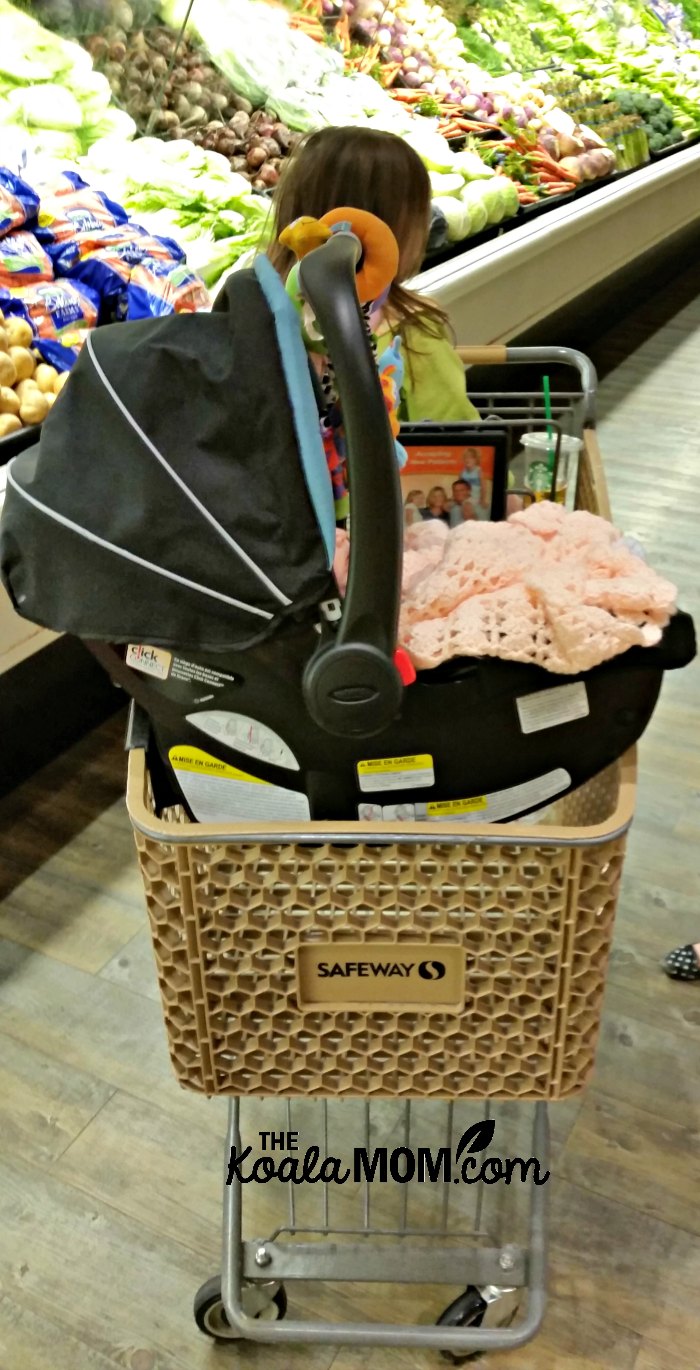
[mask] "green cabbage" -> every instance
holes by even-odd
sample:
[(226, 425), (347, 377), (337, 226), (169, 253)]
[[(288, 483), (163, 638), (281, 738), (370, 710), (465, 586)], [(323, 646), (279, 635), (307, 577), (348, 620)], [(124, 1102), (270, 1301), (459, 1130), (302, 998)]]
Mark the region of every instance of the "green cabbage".
[(520, 207), (520, 203), (516, 186), (513, 181), (506, 177), (501, 177), (500, 179), (503, 185), (503, 190), (505, 209), (505, 217), (511, 217), (517, 214)]
[(489, 225), (496, 225), (502, 221), (506, 214), (505, 195), (499, 183), (503, 179), (497, 176), (487, 183), (483, 183), (482, 200), (487, 212)]
[(472, 232), (476, 233), (480, 232), (487, 226), (488, 220), (487, 209), (483, 199), (483, 182), (472, 182), (465, 185), (461, 197), (463, 203), (468, 206), (470, 212)]
[(452, 172), (454, 168), (454, 156), (446, 140), (439, 133), (428, 130), (418, 129), (405, 134), (405, 140), (416, 152), (429, 170), (444, 173)]
[(466, 150), (454, 154), (454, 168), (468, 181), (491, 178), (496, 173), (484, 163), (476, 152)]
[(433, 196), (454, 195), (460, 195), (464, 184), (462, 176), (455, 173), (442, 173), (431, 171), (429, 174)]
[(469, 206), (460, 199), (452, 196), (440, 196), (435, 198), (433, 202), (443, 214), (447, 223), (447, 236), (450, 243), (458, 242), (467, 236), (471, 230), (471, 219)]

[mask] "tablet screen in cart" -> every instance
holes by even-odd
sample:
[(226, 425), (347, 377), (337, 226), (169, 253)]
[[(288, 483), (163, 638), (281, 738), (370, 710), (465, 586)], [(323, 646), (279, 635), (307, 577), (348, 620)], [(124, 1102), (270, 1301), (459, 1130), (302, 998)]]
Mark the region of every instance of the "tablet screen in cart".
[(430, 423), (403, 425), (398, 436), (409, 458), (400, 474), (406, 526), (437, 518), (451, 528), (471, 520), (500, 521), (505, 517), (507, 482), (507, 435), (504, 430), (478, 425)]

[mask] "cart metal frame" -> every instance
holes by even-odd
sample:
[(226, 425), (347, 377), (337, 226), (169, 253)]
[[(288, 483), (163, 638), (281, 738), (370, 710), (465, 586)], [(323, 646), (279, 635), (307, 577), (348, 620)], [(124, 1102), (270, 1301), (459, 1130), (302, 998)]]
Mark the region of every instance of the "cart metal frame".
[[(468, 1232), (449, 1228), (450, 1184), (445, 1185), (439, 1222), (416, 1227), (408, 1221), (409, 1184), (402, 1185), (399, 1223), (373, 1225), (373, 1199), (367, 1177), (360, 1186), (358, 1222), (333, 1226), (329, 1182), (320, 1184), (320, 1217), (310, 1224), (299, 1219), (293, 1185), (288, 1184), (288, 1214), (265, 1235), (244, 1240), (244, 1186), (237, 1178), (227, 1184), (230, 1149), (241, 1151), (243, 1136), (241, 1100), (225, 1082), (225, 1061), (221, 1067), (217, 1092), (229, 1094), (223, 1197), (222, 1275), (203, 1286), (194, 1304), (199, 1326), (219, 1340), (437, 1349), (454, 1362), (490, 1350), (513, 1350), (533, 1339), (541, 1325), (546, 1301), (547, 1185), (530, 1183), (526, 1246), (496, 1243), (482, 1221), (483, 1185), (477, 1185), (475, 1222)], [(635, 764), (632, 752), (620, 767), (619, 803), (606, 823), (564, 818), (563, 825), (540, 829), (536, 815), (522, 823), (463, 828), (453, 822), (439, 826), (422, 824), (330, 823), (314, 827), (283, 824), (219, 826), (189, 825), (177, 811), (157, 817), (148, 804), (143, 730), (132, 720), (128, 803), (146, 881), (166, 882), (171, 892), (163, 905), (156, 907), (157, 894), (148, 895), (157, 955), (159, 931), (177, 893), (189, 920), (186, 954), (197, 962), (200, 978), (204, 955), (196, 932), (197, 898), (195, 874), (206, 850), (226, 851), (226, 844), (272, 844), (277, 851), (284, 844), (345, 846), (363, 843), (419, 848), (423, 844), (477, 844), (491, 850), (504, 843), (527, 849), (538, 846), (614, 850), (633, 817)], [(264, 1316), (271, 1310), (285, 1316), (284, 1280), (410, 1284), (451, 1284), (480, 1295), (479, 1315), (460, 1319), (457, 1299), (435, 1325), (318, 1321), (296, 1317), (277, 1324)], [(495, 346), (457, 349), (464, 366), (528, 364), (572, 367), (579, 375), (579, 390), (552, 393), (556, 454), (551, 490), (556, 490), (556, 463), (563, 432), (583, 437), (584, 445), (577, 475), (577, 504), (610, 519), (610, 508), (595, 432), (596, 373), (587, 356), (566, 348), (510, 348)], [(472, 395), (485, 419), (508, 429), (511, 439), (546, 420), (540, 393), (495, 390)], [(170, 1016), (166, 992), (171, 963), (168, 952), (159, 963), (171, 1052), (183, 1084), (208, 1091), (207, 1080), (177, 1058), (176, 1041), (183, 1042), (182, 1031)], [(534, 1108), (531, 1154), (548, 1170), (550, 1153), (547, 1103), (540, 1093)], [(200, 989), (192, 997), (191, 1042), (203, 1034), (206, 1015)], [(402, 1131), (407, 1146), (419, 1100), (403, 1098)], [(357, 1098), (346, 1106), (363, 1109), (364, 1135), (369, 1140), (374, 1100)], [(329, 1100), (311, 1091), (308, 1098), (322, 1107), (321, 1135), (327, 1140)], [(287, 1133), (293, 1131), (293, 1100), (280, 1098)], [(447, 1111), (448, 1146), (452, 1137), (454, 1102), (440, 1096)], [(201, 1296), (206, 1292), (217, 1317), (203, 1322)], [(601, 856), (600, 879), (609, 880), (607, 856)], [(570, 994), (570, 959), (565, 960), (565, 995)], [(514, 1322), (523, 1295), (527, 1298), (524, 1317)], [(206, 1042), (208, 1058), (222, 1047)], [(484, 1110), (489, 1117), (490, 1102), (484, 1095)], [(560, 1097), (557, 1085), (547, 1098)]]
[[(328, 1184), (322, 1186), (320, 1224), (312, 1228), (297, 1226), (293, 1186), (289, 1186), (289, 1221), (265, 1238), (243, 1239), (243, 1190), (240, 1182), (224, 1183), (224, 1211), (222, 1257), (222, 1298), (227, 1320), (240, 1337), (261, 1342), (401, 1347), (449, 1352), (461, 1358), (483, 1351), (516, 1349), (534, 1338), (542, 1323), (546, 1300), (547, 1224), (547, 1186), (531, 1185), (527, 1250), (514, 1246), (476, 1246), (466, 1254), (439, 1242), (446, 1237), (451, 1186), (446, 1185), (439, 1228), (412, 1228), (407, 1224), (408, 1186), (402, 1188), (401, 1222), (396, 1230), (372, 1227), (369, 1180), (364, 1178), (361, 1195), (362, 1222), (354, 1228), (332, 1228)], [(486, 1315), (478, 1327), (406, 1326), (378, 1323), (367, 1326), (342, 1320), (332, 1323), (290, 1318), (279, 1324), (259, 1320), (260, 1303), (251, 1307), (247, 1294), (250, 1283), (261, 1281), (265, 1280), (264, 1304), (286, 1280), (321, 1280), (473, 1286), (479, 1288), (499, 1321), (514, 1317), (523, 1291), (527, 1297), (527, 1315), (516, 1325), (490, 1327)], [(532, 1152), (546, 1169), (549, 1162), (549, 1123), (546, 1103), (536, 1104), (532, 1134)], [(241, 1152), (240, 1099), (229, 1100), (226, 1159), (234, 1147)], [(478, 1187), (475, 1231), (450, 1235), (481, 1239), (483, 1190)], [(343, 1237), (350, 1241), (287, 1241), (279, 1239), (294, 1236)], [(410, 1139), (411, 1101), (404, 1101), (402, 1128), (406, 1140)], [(394, 1248), (371, 1248), (369, 1237), (397, 1238)], [(372, 1104), (365, 1102), (365, 1135), (369, 1144)], [(286, 1131), (292, 1131), (293, 1105), (286, 1102)], [(448, 1105), (447, 1142), (452, 1138), (452, 1105)], [(328, 1104), (321, 1102), (326, 1138)], [(410, 1243), (420, 1236), (422, 1245)]]

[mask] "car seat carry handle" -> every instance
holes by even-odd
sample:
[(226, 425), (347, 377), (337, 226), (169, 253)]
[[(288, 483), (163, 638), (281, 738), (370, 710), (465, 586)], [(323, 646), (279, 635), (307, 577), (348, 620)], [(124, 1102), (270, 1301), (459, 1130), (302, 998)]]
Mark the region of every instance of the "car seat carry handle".
[(339, 735), (369, 736), (382, 731), (400, 712), (403, 685), (393, 659), (397, 639), (402, 563), (403, 524), (400, 486), (396, 451), (380, 382), (357, 295), (355, 273), (363, 251), (359, 239), (349, 231), (335, 232), (326, 244), (305, 256), (300, 265), (301, 292), (312, 308), (332, 362), (341, 403), (346, 443), (352, 526), (348, 580), (341, 621), (331, 643), (320, 648), (307, 665), (304, 678), (305, 701), (314, 720), (327, 731)]

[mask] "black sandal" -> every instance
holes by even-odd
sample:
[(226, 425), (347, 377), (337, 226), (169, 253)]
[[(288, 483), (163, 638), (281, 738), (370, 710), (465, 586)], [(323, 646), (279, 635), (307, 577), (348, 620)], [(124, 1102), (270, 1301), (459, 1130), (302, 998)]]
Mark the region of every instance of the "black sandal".
[(665, 958), (662, 963), (663, 968), (669, 977), (680, 980), (689, 981), (700, 980), (700, 965), (697, 954), (693, 945), (689, 944), (671, 951)]

